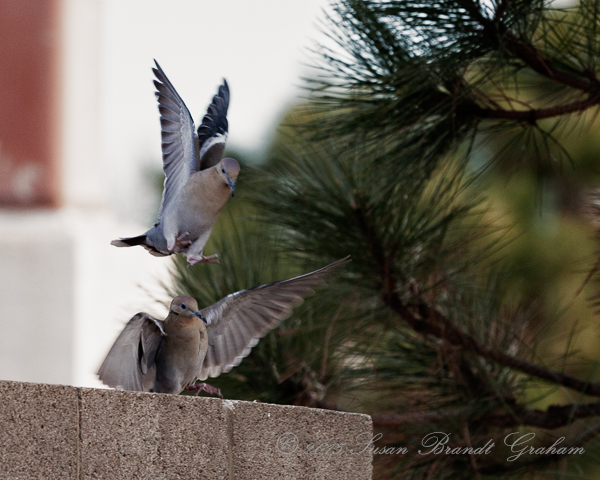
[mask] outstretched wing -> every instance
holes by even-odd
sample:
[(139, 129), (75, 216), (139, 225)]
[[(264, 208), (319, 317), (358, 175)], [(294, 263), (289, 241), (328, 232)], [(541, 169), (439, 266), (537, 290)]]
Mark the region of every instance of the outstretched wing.
[(153, 70), (157, 80), (155, 80), (156, 94), (159, 105), (162, 142), (163, 170), (165, 174), (165, 179), (162, 199), (159, 216), (159, 221), (168, 205), (178, 197), (192, 173), (198, 169), (199, 162), (198, 157), (198, 141), (193, 120), (185, 104), (157, 62), (155, 61), (156, 66)]
[(163, 321), (156, 319), (145, 313), (137, 313), (127, 324), (113, 345), (98, 372), (99, 379), (110, 387), (133, 391), (141, 391), (148, 390), (152, 385), (155, 375), (155, 364), (156, 354), (164, 334)]
[(230, 97), (228, 83), (224, 80), (207, 111), (198, 130), (200, 169), (203, 170), (211, 167), (217, 164), (221, 159), (224, 151), (228, 133), (228, 128), (227, 113)]
[(238, 292), (231, 294), (201, 312), (209, 324), (207, 328), (209, 340), (208, 350), (198, 376), (201, 381), (209, 377), (216, 377), (222, 373), (229, 371), (246, 357), (261, 338), (287, 318), (291, 316), (293, 309), (303, 303), (304, 298), (313, 294), (315, 289), (324, 285), (326, 278), (343, 270), (349, 256), (320, 269), (304, 275)]

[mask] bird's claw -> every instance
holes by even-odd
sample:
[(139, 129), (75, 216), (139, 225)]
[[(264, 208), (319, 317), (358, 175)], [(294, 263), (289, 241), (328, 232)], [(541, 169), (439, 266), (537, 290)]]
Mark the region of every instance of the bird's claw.
[(221, 398), (224, 398), (219, 388), (209, 385), (205, 383), (201, 383), (192, 385), (186, 387), (186, 391), (195, 391), (194, 396), (198, 396), (201, 391), (204, 391), (211, 395), (217, 395)]
[(188, 248), (193, 242), (190, 240), (185, 239), (191, 234), (188, 232), (184, 232), (178, 236), (175, 241), (175, 245), (174, 250), (175, 253), (180, 253), (184, 250)]
[(188, 256), (187, 259), (190, 266), (192, 266), (196, 264), (197, 263), (211, 263), (216, 264), (220, 263), (220, 254), (215, 254), (208, 256), (200, 255), (199, 257), (193, 256)]

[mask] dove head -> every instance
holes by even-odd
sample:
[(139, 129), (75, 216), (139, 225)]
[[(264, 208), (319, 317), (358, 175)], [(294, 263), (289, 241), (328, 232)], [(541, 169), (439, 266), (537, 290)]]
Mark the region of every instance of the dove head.
[(191, 297), (185, 295), (181, 295), (173, 298), (170, 308), (170, 312), (180, 316), (187, 317), (197, 317), (207, 323), (206, 319), (198, 309), (198, 305), (196, 300)]
[(217, 170), (219, 175), (227, 186), (230, 188), (232, 198), (234, 196), (235, 188), (235, 183), (240, 170), (240, 165), (235, 159), (231, 158), (223, 158), (217, 166)]

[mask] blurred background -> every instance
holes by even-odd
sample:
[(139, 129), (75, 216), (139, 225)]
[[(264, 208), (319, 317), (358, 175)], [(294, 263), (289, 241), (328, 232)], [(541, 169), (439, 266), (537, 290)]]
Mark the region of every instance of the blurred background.
[(229, 147), (251, 161), (261, 160), (281, 117), (300, 95), (301, 76), (306, 73), (307, 48), (315, 41), (317, 19), (325, 0), (293, 2), (264, 1), (254, 4), (240, 0), (217, 2), (202, 1), (92, 0), (1, 0), (0, 5), (0, 57), (3, 67), (0, 77), (0, 325), (0, 379), (101, 386), (94, 374), (123, 323), (141, 309), (164, 314), (146, 292), (169, 279), (166, 271), (172, 259), (154, 258), (141, 249), (120, 250), (110, 246), (111, 239), (140, 233), (155, 221), (161, 193), (162, 175), (159, 117), (152, 80), (153, 59), (159, 61), (198, 123), (224, 77), (230, 84), (232, 99), (228, 116), (230, 128)]

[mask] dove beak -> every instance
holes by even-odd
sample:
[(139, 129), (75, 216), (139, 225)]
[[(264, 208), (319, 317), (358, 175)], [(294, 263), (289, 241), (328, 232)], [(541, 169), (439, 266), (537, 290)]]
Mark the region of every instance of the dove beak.
[(231, 180), (225, 173), (225, 176), (231, 192), (231, 196), (233, 197), (235, 192), (235, 180)]
[(201, 312), (202, 311), (192, 311), (193, 315), (201, 319), (207, 326), (210, 324)]

